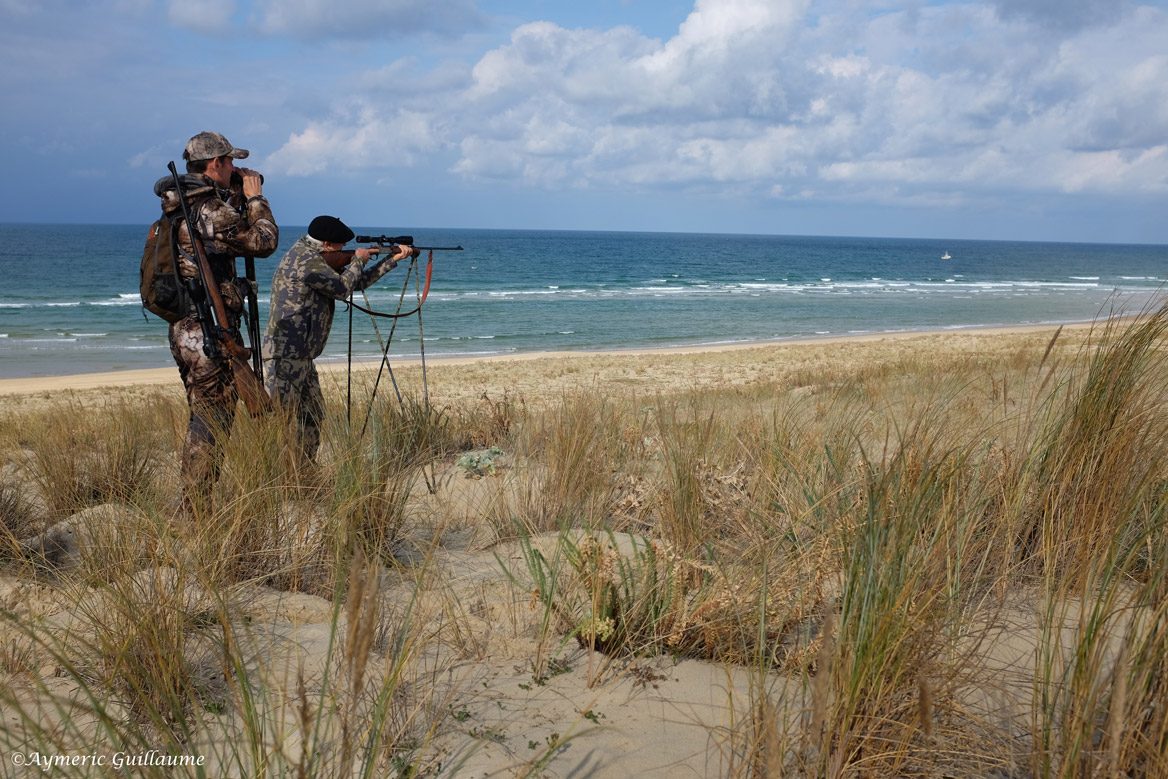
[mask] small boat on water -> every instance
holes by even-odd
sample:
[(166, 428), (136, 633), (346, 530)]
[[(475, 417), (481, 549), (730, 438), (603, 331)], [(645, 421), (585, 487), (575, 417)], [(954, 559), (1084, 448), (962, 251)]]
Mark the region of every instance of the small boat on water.
[(950, 254), (946, 251), (945, 252), (941, 258), (941, 259), (946, 260), (952, 259), (951, 258)]

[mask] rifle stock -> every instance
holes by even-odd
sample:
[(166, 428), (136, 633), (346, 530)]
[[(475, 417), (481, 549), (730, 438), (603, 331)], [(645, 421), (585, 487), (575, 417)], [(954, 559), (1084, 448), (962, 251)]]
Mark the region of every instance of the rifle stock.
[[(227, 352), (228, 360), (231, 365), (237, 391), (249, 413), (254, 417), (271, 410), (271, 399), (248, 363), (251, 352), (240, 344), (237, 328), (227, 328), (227, 323), (231, 321), (227, 314), (218, 284), (208, 263), (202, 241), (192, 222), (175, 165), (173, 161), (168, 164), (175, 184), (205, 293), (211, 304), (209, 312), (199, 312), (203, 325), (206, 353), (211, 356), (214, 349), (221, 348)], [(207, 313), (212, 317), (212, 322), (205, 321)], [(208, 342), (208, 335), (213, 339)]]
[[(250, 415), (254, 417), (271, 411), (272, 407), (271, 399), (266, 390), (260, 382), (248, 361), (250, 350), (246, 349), (232, 341), (228, 348), (232, 355), (230, 362), (232, 367), (236, 388)], [(225, 341), (231, 341), (226, 337)]]
[(237, 331), (233, 328), (227, 328), (223, 324), (230, 321), (219, 289), (207, 261), (201, 238), (191, 230), (192, 244), (197, 244), (196, 257), (202, 268), (202, 275), (209, 280), (206, 287), (215, 316), (219, 337), (219, 344), (227, 351), (238, 393), (252, 417), (271, 411), (271, 399), (249, 364), (252, 353), (237, 340)]

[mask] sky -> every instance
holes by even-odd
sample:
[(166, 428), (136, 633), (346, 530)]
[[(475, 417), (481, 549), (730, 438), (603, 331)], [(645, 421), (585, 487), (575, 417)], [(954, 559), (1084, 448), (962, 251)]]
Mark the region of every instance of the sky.
[(0, 222), (149, 223), (158, 215), (153, 185), (196, 132), (215, 129), (252, 155), (242, 164), (260, 171), (278, 223), (299, 226), (324, 213), (362, 227), (552, 229), (1068, 241), (1168, 244), (1168, 0), (154, 0), (0, 0), (0, 162), (10, 181), (0, 194)]

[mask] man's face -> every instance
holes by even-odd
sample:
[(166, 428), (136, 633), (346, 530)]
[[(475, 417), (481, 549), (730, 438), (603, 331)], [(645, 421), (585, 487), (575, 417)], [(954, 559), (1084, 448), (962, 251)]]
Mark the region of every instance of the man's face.
[(225, 189), (230, 187), (231, 175), (234, 171), (234, 159), (228, 156), (224, 156), (216, 158), (208, 163), (205, 173), (211, 179), (220, 187)]

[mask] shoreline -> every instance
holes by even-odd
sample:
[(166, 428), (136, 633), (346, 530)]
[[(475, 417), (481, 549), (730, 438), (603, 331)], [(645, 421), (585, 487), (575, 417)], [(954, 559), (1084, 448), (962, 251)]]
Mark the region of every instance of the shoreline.
[[(567, 360), (594, 357), (620, 357), (661, 356), (791, 348), (945, 336), (1028, 334), (1054, 331), (1058, 329), (1084, 329), (1104, 324), (1107, 320), (1055, 324), (978, 327), (884, 332), (712, 345), (598, 350), (594, 351), (546, 351), (499, 355), (444, 357), (431, 357), (426, 360), (427, 367), (456, 366), (529, 361), (542, 359)], [(34, 394), (60, 390), (91, 390), (105, 387), (120, 388), (135, 386), (180, 385), (176, 366), (169, 367), (31, 377), (0, 378), (0, 396)], [(347, 362), (317, 363), (320, 373), (332, 373), (345, 370)], [(409, 367), (421, 365), (421, 359), (393, 360), (393, 366)], [(371, 369), (380, 365), (377, 360), (354, 362), (354, 368)], [(1123, 317), (1115, 321), (1129, 320), (1133, 317)]]

